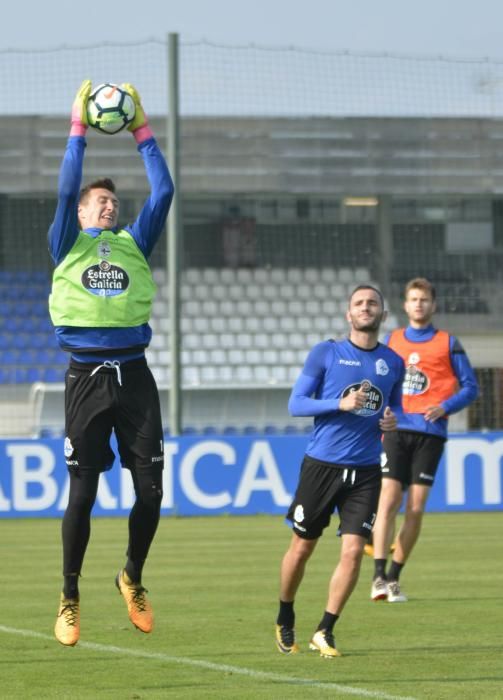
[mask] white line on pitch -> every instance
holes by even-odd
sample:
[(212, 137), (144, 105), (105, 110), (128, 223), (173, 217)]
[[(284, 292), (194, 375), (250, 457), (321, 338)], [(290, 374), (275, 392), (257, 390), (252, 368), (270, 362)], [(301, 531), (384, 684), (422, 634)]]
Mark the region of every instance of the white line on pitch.
[[(378, 691), (367, 690), (330, 682), (322, 682), (314, 680), (300, 678), (269, 672), (258, 671), (241, 667), (224, 664), (219, 664), (207, 661), (174, 656), (157, 652), (151, 652), (83, 641), (79, 641), (78, 648), (82, 648), (107, 653), (148, 659), (175, 664), (203, 668), (211, 671), (224, 672), (287, 684), (326, 689), (342, 692), (359, 697), (372, 698), (379, 700), (416, 700), (409, 696), (397, 696)], [(52, 636), (29, 630), (18, 629), (0, 625), (0, 632), (32, 638), (47, 640), (56, 642)]]

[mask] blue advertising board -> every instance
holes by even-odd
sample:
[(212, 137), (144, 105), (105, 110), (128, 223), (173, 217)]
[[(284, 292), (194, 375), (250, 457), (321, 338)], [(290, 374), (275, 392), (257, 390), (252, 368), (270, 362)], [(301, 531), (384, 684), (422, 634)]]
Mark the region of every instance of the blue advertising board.
[[(237, 437), (222, 436), (166, 438), (162, 513), (168, 515), (257, 514), (284, 514), (291, 500), (297, 481), (301, 461), (307, 442), (307, 436), (255, 436)], [(61, 439), (16, 440), (0, 440), (0, 517), (60, 517), (64, 511), (68, 496), (68, 478)], [(503, 449), (503, 433), (468, 433), (450, 435), (428, 503), (428, 511), (503, 510), (502, 477)], [(135, 498), (129, 472), (117, 464), (101, 477), (94, 515), (111, 516), (128, 514)]]

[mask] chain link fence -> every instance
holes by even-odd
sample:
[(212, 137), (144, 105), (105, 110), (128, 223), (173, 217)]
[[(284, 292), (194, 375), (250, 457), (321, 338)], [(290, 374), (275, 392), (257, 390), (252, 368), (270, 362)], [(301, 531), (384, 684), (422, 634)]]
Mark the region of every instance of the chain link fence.
[[(271, 409), (271, 392), (287, 392), (312, 342), (345, 334), (344, 311), (347, 296), (353, 284), (369, 280), (381, 286), (392, 314), (385, 331), (402, 322), (401, 295), (406, 279), (423, 274), (436, 283), (439, 300), (437, 324), (459, 336), (477, 369), (482, 395), (458, 421), (459, 429), (498, 429), (502, 427), (503, 360), (501, 356), (503, 284), (503, 65), (499, 62), (343, 52), (331, 53), (295, 49), (180, 42), (180, 203), (183, 230), (182, 335), (183, 384), (190, 413), (185, 419), (200, 428), (215, 419), (215, 402), (222, 406), (221, 390), (250, 390), (250, 407), (240, 422), (235, 406), (219, 416), (219, 429), (234, 422), (287, 425), (286, 405)], [(44, 426), (33, 387), (61, 387), (67, 357), (56, 347), (47, 312), (47, 298), (52, 270), (45, 239), (55, 209), (58, 171), (68, 132), (71, 103), (81, 80), (131, 82), (138, 88), (160, 144), (166, 150), (168, 111), (168, 41), (147, 40), (134, 43), (52, 48), (42, 51), (0, 51), (0, 341), (1, 430), (9, 434), (34, 434)], [(148, 191), (143, 168), (128, 132), (111, 137), (89, 131), (84, 180), (110, 175), (118, 183), (123, 222), (134, 220)], [(148, 359), (161, 385), (169, 386), (170, 368), (167, 315), (166, 244), (165, 236), (151, 258), (159, 288), (152, 321), (155, 333)]]

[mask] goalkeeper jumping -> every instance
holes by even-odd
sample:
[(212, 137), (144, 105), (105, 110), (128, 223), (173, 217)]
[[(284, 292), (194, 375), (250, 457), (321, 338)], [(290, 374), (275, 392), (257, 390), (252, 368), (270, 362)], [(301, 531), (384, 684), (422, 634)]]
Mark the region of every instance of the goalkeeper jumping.
[(163, 436), (158, 390), (144, 355), (152, 334), (149, 322), (155, 290), (148, 259), (162, 232), (174, 193), (174, 187), (167, 165), (154, 137), (137, 92), (131, 84), (122, 87), (134, 97), (136, 111), (135, 118), (129, 126), (144, 164), (151, 191), (135, 223), (124, 227), (118, 225), (119, 201), (113, 181), (107, 177), (81, 187), (87, 127), (87, 103), (91, 90), (91, 81), (87, 80), (81, 84), (72, 108), (70, 133), (60, 172), (56, 214), (49, 230), (49, 249), (55, 264), (49, 307), (58, 343), (70, 356), (65, 382), (65, 434), (64, 451), (70, 479), (69, 500), (62, 522), (63, 563), (63, 585), (55, 629), (56, 638), (64, 645), (73, 646), (78, 642), (80, 633), (80, 602), (79, 579), (90, 534), (91, 511), (96, 498), (100, 474), (112, 467), (115, 457), (110, 445), (111, 433), (115, 431), (121, 465), (131, 471), (136, 499), (129, 516), (127, 559), (114, 581), (127, 605), (130, 621), (146, 634), (153, 630), (153, 612), (142, 583), (142, 570), (159, 521), (162, 496)]

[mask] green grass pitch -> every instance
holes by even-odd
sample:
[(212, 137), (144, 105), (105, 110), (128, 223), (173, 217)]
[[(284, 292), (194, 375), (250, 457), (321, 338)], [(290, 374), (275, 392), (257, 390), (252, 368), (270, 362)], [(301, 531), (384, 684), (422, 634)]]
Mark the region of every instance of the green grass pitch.
[(365, 556), (359, 582), (334, 631), (343, 657), (329, 661), (308, 650), (308, 641), (323, 612), (328, 580), (339, 555), (340, 542), (335, 535), (336, 518), (321, 540), (310, 562), (297, 599), (297, 636), (303, 652), (291, 658), (276, 652), (273, 633), (277, 607), (279, 564), (291, 535), (282, 518), (269, 516), (243, 517), (163, 518), (143, 575), (157, 619), (153, 635), (142, 635), (128, 622), (125, 606), (114, 585), (114, 576), (124, 561), (127, 524), (126, 518), (94, 519), (81, 584), (81, 642), (74, 648), (64, 648), (54, 640), (53, 629), (61, 582), (60, 521), (51, 519), (0, 520), (2, 563), (0, 570), (0, 694), (1, 698), (100, 699), (142, 700), (149, 698), (280, 698), (336, 698), (503, 699), (503, 513), (427, 514), (418, 545), (401, 578), (410, 600), (407, 604), (372, 603), (369, 598), (373, 562)]

